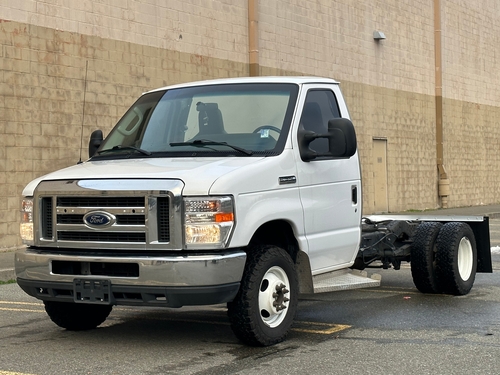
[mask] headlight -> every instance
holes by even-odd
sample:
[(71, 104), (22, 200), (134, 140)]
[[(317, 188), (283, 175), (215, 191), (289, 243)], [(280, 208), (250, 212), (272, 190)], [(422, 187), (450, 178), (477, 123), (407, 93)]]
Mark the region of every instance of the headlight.
[(184, 198), (185, 228), (185, 239), (187, 248), (224, 248), (228, 241), (232, 229), (234, 225), (234, 214), (233, 201), (231, 197), (194, 197), (194, 198)]
[(33, 244), (34, 237), (33, 230), (33, 199), (29, 198), (24, 198), (21, 203), (21, 211), (20, 230), (20, 234), (22, 239), (25, 244)]

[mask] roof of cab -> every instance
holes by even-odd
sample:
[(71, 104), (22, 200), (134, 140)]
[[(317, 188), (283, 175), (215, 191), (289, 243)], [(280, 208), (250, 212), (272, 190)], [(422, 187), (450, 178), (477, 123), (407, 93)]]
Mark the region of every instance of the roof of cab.
[(329, 78), (309, 76), (261, 76), (257, 77), (240, 77), (220, 79), (207, 80), (190, 82), (167, 86), (148, 91), (149, 92), (188, 87), (211, 85), (246, 83), (289, 83), (301, 85), (304, 84), (339, 84), (339, 82)]

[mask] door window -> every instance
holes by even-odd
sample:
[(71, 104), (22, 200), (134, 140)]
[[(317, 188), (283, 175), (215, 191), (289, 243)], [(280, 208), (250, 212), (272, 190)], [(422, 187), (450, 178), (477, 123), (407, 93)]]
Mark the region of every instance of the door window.
[[(330, 90), (310, 90), (307, 95), (300, 121), (305, 130), (313, 131), (318, 134), (327, 134), (328, 130), (328, 121), (334, 118), (340, 118), (340, 113), (334, 93)], [(328, 140), (325, 138), (320, 138), (311, 142), (309, 146), (310, 149), (319, 153), (324, 153), (328, 152)]]

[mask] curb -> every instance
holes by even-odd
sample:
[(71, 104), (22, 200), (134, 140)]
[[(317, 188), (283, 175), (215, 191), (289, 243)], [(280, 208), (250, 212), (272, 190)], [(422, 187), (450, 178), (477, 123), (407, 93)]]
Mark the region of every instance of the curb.
[(15, 280), (16, 278), (14, 267), (14, 260), (15, 252), (18, 248), (5, 248), (0, 250), (0, 282), (6, 282), (11, 280)]
[(11, 280), (15, 280), (16, 278), (15, 272), (14, 269), (0, 269), (0, 281), (6, 282)]

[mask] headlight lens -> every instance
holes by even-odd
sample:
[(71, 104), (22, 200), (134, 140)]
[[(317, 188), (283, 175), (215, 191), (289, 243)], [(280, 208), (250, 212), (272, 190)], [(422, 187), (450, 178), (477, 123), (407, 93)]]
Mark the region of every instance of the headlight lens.
[(233, 201), (231, 197), (195, 197), (184, 199), (185, 225), (185, 239), (187, 248), (225, 248), (234, 225), (234, 214)]
[(34, 237), (33, 228), (33, 199), (29, 198), (24, 198), (21, 203), (21, 211), (20, 230), (20, 234), (22, 239), (25, 244), (33, 244)]

